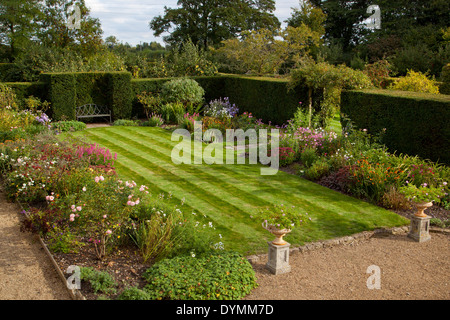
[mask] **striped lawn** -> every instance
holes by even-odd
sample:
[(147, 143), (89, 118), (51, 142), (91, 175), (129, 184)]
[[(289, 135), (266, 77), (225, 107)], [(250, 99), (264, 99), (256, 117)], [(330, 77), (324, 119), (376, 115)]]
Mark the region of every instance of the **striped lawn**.
[(222, 241), (226, 249), (231, 249), (248, 254), (267, 250), (267, 240), (271, 240), (273, 236), (263, 229), (260, 223), (250, 217), (259, 208), (274, 204), (294, 205), (312, 218), (311, 222), (294, 231), (285, 238), (293, 245), (300, 245), (310, 241), (323, 240), (352, 234), (381, 227), (390, 227), (404, 225), (409, 222), (396, 214), (378, 207), (323, 187), (301, 178), (280, 171), (274, 176), (260, 176), (260, 165), (205, 165), (173, 164), (171, 157), (172, 149), (180, 142), (171, 140), (172, 132), (159, 128), (137, 127), (107, 127), (88, 129), (83, 133), (88, 140), (117, 153), (116, 170), (121, 177), (148, 186), (153, 194), (171, 194), (171, 203), (179, 205), (183, 201), (182, 211), (187, 214), (194, 212), (203, 225), (212, 222), (216, 229), (209, 229), (218, 241)]

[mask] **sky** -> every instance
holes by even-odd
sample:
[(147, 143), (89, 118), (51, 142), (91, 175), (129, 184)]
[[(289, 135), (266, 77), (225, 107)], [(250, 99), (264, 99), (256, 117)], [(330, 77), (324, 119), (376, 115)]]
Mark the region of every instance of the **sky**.
[[(90, 16), (94, 18), (99, 18), (104, 32), (103, 37), (105, 38), (112, 35), (116, 37), (120, 42), (127, 43), (134, 46), (142, 42), (149, 42), (156, 41), (164, 45), (162, 37), (155, 37), (152, 30), (149, 27), (149, 23), (155, 16), (164, 15), (164, 6), (171, 8), (177, 8), (177, 0), (85, 0), (86, 5), (91, 9)], [(299, 0), (276, 0), (276, 8), (275, 15), (282, 23), (291, 16), (292, 7), (299, 8)]]

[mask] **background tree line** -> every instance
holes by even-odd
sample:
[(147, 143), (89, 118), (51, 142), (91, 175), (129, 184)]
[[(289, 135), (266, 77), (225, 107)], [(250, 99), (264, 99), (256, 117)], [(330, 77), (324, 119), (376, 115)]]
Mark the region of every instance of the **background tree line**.
[[(176, 8), (165, 8), (164, 14), (152, 18), (148, 23), (155, 35), (163, 37), (165, 46), (155, 42), (144, 42), (135, 46), (124, 44), (113, 35), (102, 40), (103, 33), (99, 19), (91, 17), (84, 0), (0, 0), (0, 62), (15, 62), (15, 67), (8, 71), (8, 81), (35, 81), (42, 71), (104, 71), (129, 70), (136, 78), (186, 75), (209, 75), (220, 71), (234, 73), (248, 73), (280, 76), (289, 74), (291, 70), (305, 64), (305, 58), (312, 58), (316, 63), (325, 62), (334, 65), (342, 64), (360, 70), (376, 67), (376, 72), (387, 72), (391, 75), (404, 75), (411, 69), (439, 77), (442, 69), (450, 60), (450, 3), (444, 0), (376, 1), (381, 10), (381, 30), (368, 28), (364, 22), (372, 15), (366, 11), (373, 2), (366, 0), (345, 1), (339, 0), (300, 0), (298, 9), (294, 7), (284, 29), (275, 14), (275, 0), (179, 0)], [(70, 29), (66, 24), (76, 4), (80, 8), (81, 20), (80, 29)]]

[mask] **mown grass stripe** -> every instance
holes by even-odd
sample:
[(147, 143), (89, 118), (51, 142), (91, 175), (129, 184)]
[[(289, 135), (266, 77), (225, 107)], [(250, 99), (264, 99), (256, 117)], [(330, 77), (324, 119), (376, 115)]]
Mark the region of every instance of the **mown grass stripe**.
[[(299, 177), (294, 177), (284, 172), (280, 172), (274, 176), (260, 176), (256, 171), (252, 176), (253, 178), (257, 177), (256, 180), (249, 179), (249, 168), (255, 170), (259, 170), (260, 166), (252, 166), (246, 165), (244, 170), (239, 170), (241, 167), (229, 165), (227, 166), (214, 166), (215, 169), (226, 173), (228, 178), (231, 178), (230, 173), (237, 173), (233, 177), (245, 182), (247, 189), (250, 183), (257, 185), (266, 184), (277, 188), (272, 188), (271, 193), (281, 189), (287, 191), (284, 195), (283, 200), (288, 200), (292, 203), (305, 205), (305, 202), (324, 204), (319, 207), (328, 212), (336, 212), (340, 213), (345, 212), (346, 216), (365, 215), (369, 222), (375, 215), (367, 215), (366, 211), (378, 210), (382, 218), (392, 214), (386, 210), (361, 201), (346, 195), (342, 195), (336, 191), (328, 189), (315, 183), (306, 180)], [(145, 131), (140, 135), (151, 138), (158, 136), (158, 140), (162, 139), (169, 140), (169, 134), (160, 130), (152, 130), (152, 133)], [(167, 148), (173, 147), (167, 142), (163, 144)], [(346, 198), (346, 201), (339, 201), (342, 197)], [(337, 201), (330, 201), (330, 197), (335, 200)]]
[[(227, 220), (217, 219), (216, 213), (221, 211), (213, 208), (209, 203), (205, 204), (203, 200), (191, 195), (186, 198), (185, 206), (189, 202), (197, 204), (192, 208), (196, 213), (196, 218), (198, 217), (200, 221), (212, 221), (216, 227), (216, 231), (217, 235), (222, 230), (228, 233), (227, 242), (231, 243), (234, 247), (239, 245), (243, 241), (249, 241), (253, 243), (258, 239), (258, 232), (254, 230), (247, 234), (243, 233), (239, 230), (233, 230), (236, 224), (233, 222), (227, 223)], [(142, 166), (132, 160), (129, 160), (125, 154), (130, 153), (119, 146), (98, 136), (91, 131), (89, 134), (98, 143), (119, 153), (123, 163), (133, 166), (135, 170), (140, 167), (143, 168)], [(182, 188), (175, 186), (171, 183), (158, 180), (158, 183), (172, 187), (169, 192), (173, 192), (172, 194), (186, 195), (186, 191)], [(189, 215), (190, 213), (183, 208), (183, 212)], [(232, 223), (231, 227), (226, 225)], [(207, 214), (206, 218), (202, 217)], [(165, 190), (166, 193), (169, 190)], [(259, 235), (260, 238), (263, 235)]]
[[(188, 167), (197, 168), (204, 168), (206, 167), (211, 168), (215, 176), (228, 180), (232, 178), (234, 179), (232, 185), (243, 190), (243, 189), (252, 190), (252, 192), (243, 191), (247, 194), (250, 194), (259, 199), (266, 199), (279, 192), (280, 188), (274, 188), (271, 183), (261, 179), (258, 171), (251, 175), (248, 174), (249, 170), (254, 170), (254, 167), (250, 165), (227, 165), (225, 169), (225, 165), (203, 166), (187, 165)], [(304, 204), (304, 198), (296, 196), (295, 193), (284, 193), (284, 200), (279, 203), (289, 204), (289, 203), (297, 205)], [(137, 135), (146, 137), (168, 151), (172, 151), (173, 145), (156, 141), (151, 134), (138, 134)], [(279, 195), (274, 195), (272, 202), (264, 200), (263, 207), (272, 204), (274, 200), (279, 199)], [(236, 170), (236, 166), (243, 167), (243, 172), (230, 169), (231, 166)], [(135, 131), (132, 127), (127, 127), (126, 131)], [(260, 187), (263, 183), (267, 186), (264, 188)], [(167, 141), (167, 137), (162, 138)], [(259, 170), (259, 165), (256, 170)], [(221, 175), (218, 175), (219, 171)], [(243, 187), (240, 187), (242, 183)]]
[[(273, 197), (273, 201), (279, 201), (275, 203), (282, 203), (288, 205), (295, 205), (309, 211), (315, 211), (319, 210), (327, 212), (329, 214), (333, 214), (337, 210), (342, 211), (346, 209), (332, 205), (327, 201), (321, 202), (325, 204), (321, 206), (318, 206), (316, 201), (320, 194), (320, 192), (328, 192), (329, 190), (319, 186), (319, 190), (315, 190), (311, 196), (311, 190), (303, 186), (304, 190), (299, 195), (299, 188), (292, 189), (292, 193), (282, 192), (280, 188), (269, 187), (259, 198), (266, 197)], [(237, 174), (241, 177), (246, 177), (245, 186), (248, 188), (250, 182), (256, 185), (255, 192), (251, 195), (256, 196), (256, 192), (261, 192), (261, 179), (259, 178), (253, 181), (249, 178), (248, 174)], [(152, 136), (137, 134), (135, 136), (150, 138), (153, 142)], [(305, 180), (306, 183), (310, 185), (309, 188), (316, 187), (316, 185), (310, 182)], [(168, 162), (170, 158), (159, 152), (157, 153), (164, 157)], [(269, 205), (271, 202), (265, 201), (265, 206)], [(135, 130), (129, 129), (122, 130), (128, 132)], [(307, 199), (311, 197), (311, 201)], [(167, 148), (168, 152), (171, 149)], [(287, 177), (288, 179), (294, 177)], [(282, 197), (279, 196), (281, 192)], [(216, 167), (220, 169), (220, 166)], [(279, 174), (285, 174), (280, 172)], [(284, 185), (279, 187), (285, 187)], [(230, 169), (234, 172), (234, 170)]]
[[(222, 174), (218, 175), (212, 170), (210, 166), (204, 166), (180, 164), (181, 165), (176, 165), (177, 168), (197, 177), (204, 179), (209, 183), (213, 185), (217, 188), (224, 191), (241, 200), (244, 204), (248, 204), (254, 207), (261, 207), (270, 205), (271, 203), (265, 200), (264, 198), (248, 192), (242, 187), (228, 182), (229, 178), (228, 176)], [(145, 152), (151, 152), (151, 154), (169, 163), (173, 160), (166, 153), (159, 151), (170, 151), (160, 146), (157, 141), (154, 145), (147, 141), (141, 142), (133, 141), (140, 146), (138, 148)], [(124, 132), (118, 131), (115, 132), (125, 138), (127, 138)], [(139, 134), (132, 132), (129, 133), (136, 137), (142, 137)], [(154, 143), (154, 140), (150, 141)]]
[[(114, 165), (117, 172), (122, 179), (133, 181), (142, 185), (146, 185), (151, 191), (151, 193), (156, 195), (163, 194), (167, 194), (168, 190), (164, 190), (150, 180), (146, 178), (141, 174), (130, 168), (138, 168), (141, 166), (139, 164), (120, 154), (120, 155)], [(98, 137), (94, 136), (87, 131), (85, 135), (88, 139), (90, 137), (92, 142), (101, 145), (99, 146), (110, 148), (111, 152), (116, 152), (116, 150), (111, 149), (109, 145), (105, 145), (99, 142)], [(175, 205), (180, 205), (182, 201), (176, 197), (174, 197), (168, 201)], [(190, 210), (194, 208), (185, 204), (185, 209)]]
[[(211, 210), (210, 218), (216, 220), (216, 223), (227, 227), (232, 230), (238, 227), (247, 236), (254, 238), (253, 233), (257, 232), (251, 227), (252, 221), (243, 222), (236, 220), (236, 212), (239, 212), (241, 217), (248, 220), (248, 214), (243, 211), (239, 208), (204, 190), (199, 189), (193, 184), (185, 179), (174, 174), (135, 153), (133, 153), (134, 158), (140, 163), (154, 171), (157, 170), (164, 174), (165, 179), (172, 183), (174, 183), (183, 188), (209, 204), (209, 205), (217, 210)], [(110, 149), (121, 150), (121, 156), (125, 153), (130, 152), (121, 147), (111, 140), (118, 141), (111, 137), (104, 137), (107, 133), (98, 130), (90, 132), (103, 141), (109, 142), (110, 145), (115, 147)], [(129, 145), (127, 148), (130, 150), (135, 149)]]

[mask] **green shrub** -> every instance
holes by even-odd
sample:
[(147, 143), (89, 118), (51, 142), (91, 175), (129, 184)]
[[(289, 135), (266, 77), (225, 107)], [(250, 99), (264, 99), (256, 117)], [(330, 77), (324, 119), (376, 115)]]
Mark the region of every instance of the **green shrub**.
[(319, 155), (317, 153), (315, 148), (307, 147), (301, 152), (300, 159), (303, 165), (307, 168), (311, 167), (315, 161), (319, 158)]
[(248, 261), (238, 253), (230, 252), (215, 253), (207, 254), (201, 257), (183, 256), (179, 256), (172, 259), (165, 259), (155, 264), (143, 274), (148, 284), (143, 289), (148, 292), (152, 299), (191, 300), (222, 300), (231, 299), (235, 300), (240, 299), (251, 292), (251, 290), (257, 286), (255, 273), (252, 267)]
[(386, 145), (391, 153), (403, 153), (413, 156), (417, 155), (422, 158), (440, 162), (446, 164), (450, 163), (450, 155), (447, 150), (450, 142), (450, 97), (446, 95), (437, 95), (400, 91), (373, 89), (375, 90), (346, 91), (342, 92), (341, 114), (346, 115), (340, 119), (344, 129), (347, 125), (346, 117), (350, 119), (357, 128), (364, 129), (373, 134), (385, 131), (381, 142)]
[(151, 300), (151, 298), (149, 294), (144, 290), (142, 290), (136, 287), (131, 287), (124, 290), (123, 290), (121, 294), (117, 297), (117, 300)]
[(187, 107), (202, 104), (204, 100), (205, 91), (195, 80), (186, 78), (182, 78), (169, 81), (163, 84), (161, 90), (161, 97), (166, 101), (170, 103), (181, 103)]
[(436, 79), (429, 79), (426, 74), (409, 70), (406, 76), (401, 78), (395, 83), (389, 89), (408, 91), (430, 93), (435, 94), (439, 94), (439, 88), (435, 80)]
[(164, 104), (161, 108), (161, 117), (164, 121), (165, 123), (170, 124), (177, 124), (181, 122), (186, 111), (184, 105), (180, 103), (166, 103), (168, 104)]
[(115, 120), (113, 124), (115, 126), (139, 126), (139, 122), (135, 120), (121, 119), (117, 119), (119, 120)]
[(161, 116), (157, 114), (152, 114), (149, 119), (142, 124), (143, 126), (158, 127), (162, 126), (164, 124), (164, 120), (163, 120), (162, 116)]
[(445, 94), (450, 95), (450, 63), (449, 63), (442, 68), (441, 77), (442, 83), (439, 89), (442, 94)]
[(78, 121), (60, 121), (58, 122), (53, 122), (51, 125), (52, 129), (57, 131), (60, 132), (69, 132), (81, 131), (85, 129), (86, 129), (86, 124), (82, 122)]
[(99, 271), (94, 269), (90, 267), (81, 267), (80, 270), (81, 275), (80, 276), (81, 280), (88, 281), (92, 287), (95, 293), (99, 292), (107, 294), (114, 293), (116, 292), (116, 288), (117, 284), (113, 276), (108, 273), (109, 272), (103, 271)]
[(304, 175), (307, 179), (314, 181), (316, 181), (325, 176), (329, 174), (331, 168), (326, 159), (322, 158), (317, 161), (314, 162), (310, 167), (305, 170)]
[(0, 108), (2, 109), (7, 107), (12, 109), (16, 109), (17, 107), (17, 98), (13, 90), (8, 86), (2, 83), (0, 83)]

